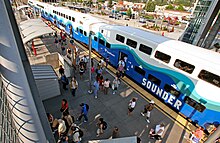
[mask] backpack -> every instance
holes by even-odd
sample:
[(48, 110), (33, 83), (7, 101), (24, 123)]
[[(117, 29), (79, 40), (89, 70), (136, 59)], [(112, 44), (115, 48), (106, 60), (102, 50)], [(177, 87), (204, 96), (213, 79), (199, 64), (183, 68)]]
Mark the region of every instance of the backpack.
[(75, 127), (79, 130), (77, 131), (75, 131), (74, 134), (77, 132), (79, 132), (79, 138), (82, 138), (84, 134), (82, 130), (78, 127)]
[(65, 79), (67, 86), (69, 83), (69, 82), (68, 78)]
[(86, 104), (85, 103), (87, 111), (89, 111), (89, 106), (90, 105)]
[(104, 120), (103, 123), (103, 128), (101, 129), (106, 130), (107, 128), (107, 124)]

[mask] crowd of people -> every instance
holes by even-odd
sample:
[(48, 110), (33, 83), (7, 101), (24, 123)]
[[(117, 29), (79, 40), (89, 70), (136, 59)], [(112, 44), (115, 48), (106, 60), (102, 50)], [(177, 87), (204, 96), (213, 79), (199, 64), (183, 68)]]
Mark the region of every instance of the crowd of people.
[[(60, 119), (54, 119), (51, 114), (47, 113), (48, 120), (51, 126), (51, 128), (54, 134), (58, 134), (59, 138), (58, 142), (63, 142), (63, 143), (71, 141), (74, 143), (80, 143), (84, 134), (83, 131), (76, 123), (81, 122), (82, 118), (84, 123), (88, 122), (89, 105), (85, 103), (80, 103), (81, 111), (75, 122), (75, 118), (69, 113), (69, 107), (67, 99), (63, 99), (61, 105), (60, 111), (62, 114)], [(95, 99), (98, 98), (99, 92), (103, 92), (107, 96), (111, 90), (112, 95), (116, 94), (126, 70), (126, 65), (127, 57), (124, 57), (119, 60), (116, 74), (112, 81), (109, 78), (105, 77), (105, 73), (107, 72), (108, 66), (110, 63), (109, 57), (105, 58), (107, 59), (102, 59), (95, 65), (93, 59), (91, 59), (91, 70), (93, 85), (93, 94)], [(60, 65), (59, 72), (63, 90), (68, 90), (67, 86), (69, 85), (70, 90), (73, 97), (75, 97), (77, 92), (76, 92), (79, 86), (78, 82), (76, 79), (77, 73), (72, 77), (70, 83), (66, 75), (65, 77), (65, 72), (64, 68)], [(84, 74), (88, 69), (87, 65), (89, 61), (87, 56), (85, 55), (80, 58), (79, 50), (77, 47), (75, 51), (76, 59), (76, 72), (77, 70), (80, 78), (80, 80), (84, 79)], [(156, 140), (160, 142), (162, 141), (162, 137), (164, 133), (165, 129), (165, 123), (160, 123), (149, 131), (149, 138)], [(149, 104), (145, 105), (143, 111), (139, 112), (142, 116), (146, 116), (146, 122), (150, 124), (150, 119), (151, 113), (155, 107), (155, 103), (152, 99)], [(198, 143), (203, 136), (204, 132), (204, 128), (199, 128), (193, 132), (188, 140), (193, 143)], [(96, 133), (98, 137), (104, 133), (108, 126), (106, 122), (103, 117), (99, 117), (97, 124), (97, 129)], [(56, 32), (55, 35), (55, 43), (57, 48), (60, 43), (61, 47), (63, 56), (64, 54), (66, 42), (66, 36), (61, 30), (60, 35), (61, 38), (59, 40)], [(128, 116), (131, 116), (136, 106), (138, 98), (133, 97), (128, 104), (128, 113), (127, 111)], [(119, 128), (115, 126), (112, 132), (112, 138), (119, 138)], [(66, 52), (66, 56), (71, 60), (71, 49), (67, 47)], [(138, 142), (140, 143), (142, 141), (138, 136)], [(216, 142), (220, 141), (218, 139)]]

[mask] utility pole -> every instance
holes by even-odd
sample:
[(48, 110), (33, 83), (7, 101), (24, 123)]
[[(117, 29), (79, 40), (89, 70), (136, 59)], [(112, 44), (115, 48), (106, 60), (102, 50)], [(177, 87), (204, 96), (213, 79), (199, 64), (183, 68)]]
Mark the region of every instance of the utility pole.
[(92, 90), (92, 85), (91, 72), (91, 56), (92, 42), (92, 31), (89, 31), (89, 88), (88, 92), (90, 95), (93, 91)]

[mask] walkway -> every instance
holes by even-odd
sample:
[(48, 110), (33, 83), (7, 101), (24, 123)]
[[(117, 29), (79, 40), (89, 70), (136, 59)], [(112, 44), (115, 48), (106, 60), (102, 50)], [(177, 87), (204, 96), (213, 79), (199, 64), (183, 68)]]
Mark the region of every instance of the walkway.
[[(140, 115), (140, 112), (143, 108), (148, 102), (147, 98), (151, 99), (154, 97), (150, 95), (143, 89), (138, 92), (135, 90), (139, 88), (136, 84), (129, 81), (129, 84), (132, 84), (133, 88), (126, 83), (122, 82), (117, 93), (118, 94), (113, 95), (111, 90), (108, 95), (104, 95), (101, 90), (97, 99), (95, 99), (93, 95), (89, 95), (87, 92), (88, 88), (88, 70), (84, 75), (82, 80), (80, 80), (79, 75), (76, 71), (75, 75), (79, 84), (79, 88), (78, 88), (76, 93), (76, 97), (72, 97), (70, 91), (65, 91), (61, 89), (62, 95), (55, 98), (50, 99), (44, 102), (45, 107), (47, 112), (49, 112), (57, 118), (61, 118), (61, 114), (59, 110), (61, 105), (61, 100), (64, 98), (68, 100), (70, 108), (70, 114), (74, 115), (76, 119), (80, 113), (80, 108), (79, 104), (83, 102), (88, 104), (90, 107), (88, 116), (90, 121), (86, 123), (77, 123), (84, 131), (83, 143), (91, 140), (102, 139), (106, 139), (110, 137), (112, 133), (114, 126), (118, 126), (119, 130), (120, 137), (125, 137), (132, 136), (136, 135), (141, 137), (143, 143), (151, 143), (156, 142), (148, 138), (148, 134), (150, 129), (155, 127), (155, 125), (159, 123), (164, 122), (166, 126), (164, 135), (163, 139), (163, 143), (187, 143), (186, 139), (189, 135), (178, 122), (173, 120), (169, 114), (174, 114), (173, 111), (155, 99), (156, 103), (161, 105), (153, 110), (151, 118), (151, 122), (149, 125), (145, 120), (145, 118)], [(96, 138), (96, 129), (97, 117), (103, 117), (108, 124), (108, 128), (102, 136)], [(127, 116), (127, 111), (128, 101), (133, 97), (138, 98), (137, 105), (131, 116)], [(44, 45), (51, 45), (47, 47), (49, 51), (53, 51), (57, 48), (53, 44), (53, 38), (45, 38), (41, 40), (46, 44)], [(104, 75), (104, 78), (109, 78), (112, 82), (114, 73), (110, 72), (106, 72)], [(168, 110), (168, 114), (163, 111), (160, 109)], [(183, 123), (192, 126), (187, 121)], [(180, 116), (176, 116), (177, 120), (181, 118)], [(60, 53), (60, 48), (56, 50)], [(125, 78), (128, 82), (129, 79)]]

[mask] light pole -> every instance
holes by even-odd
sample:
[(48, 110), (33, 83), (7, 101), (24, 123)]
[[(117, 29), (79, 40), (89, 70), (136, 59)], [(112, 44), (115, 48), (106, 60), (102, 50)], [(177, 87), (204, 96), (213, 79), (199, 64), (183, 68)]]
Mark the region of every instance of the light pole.
[(91, 81), (92, 83), (91, 78), (91, 55), (92, 41), (92, 33), (93, 32), (89, 31), (89, 88), (88, 93), (91, 94), (92, 92), (92, 88)]

